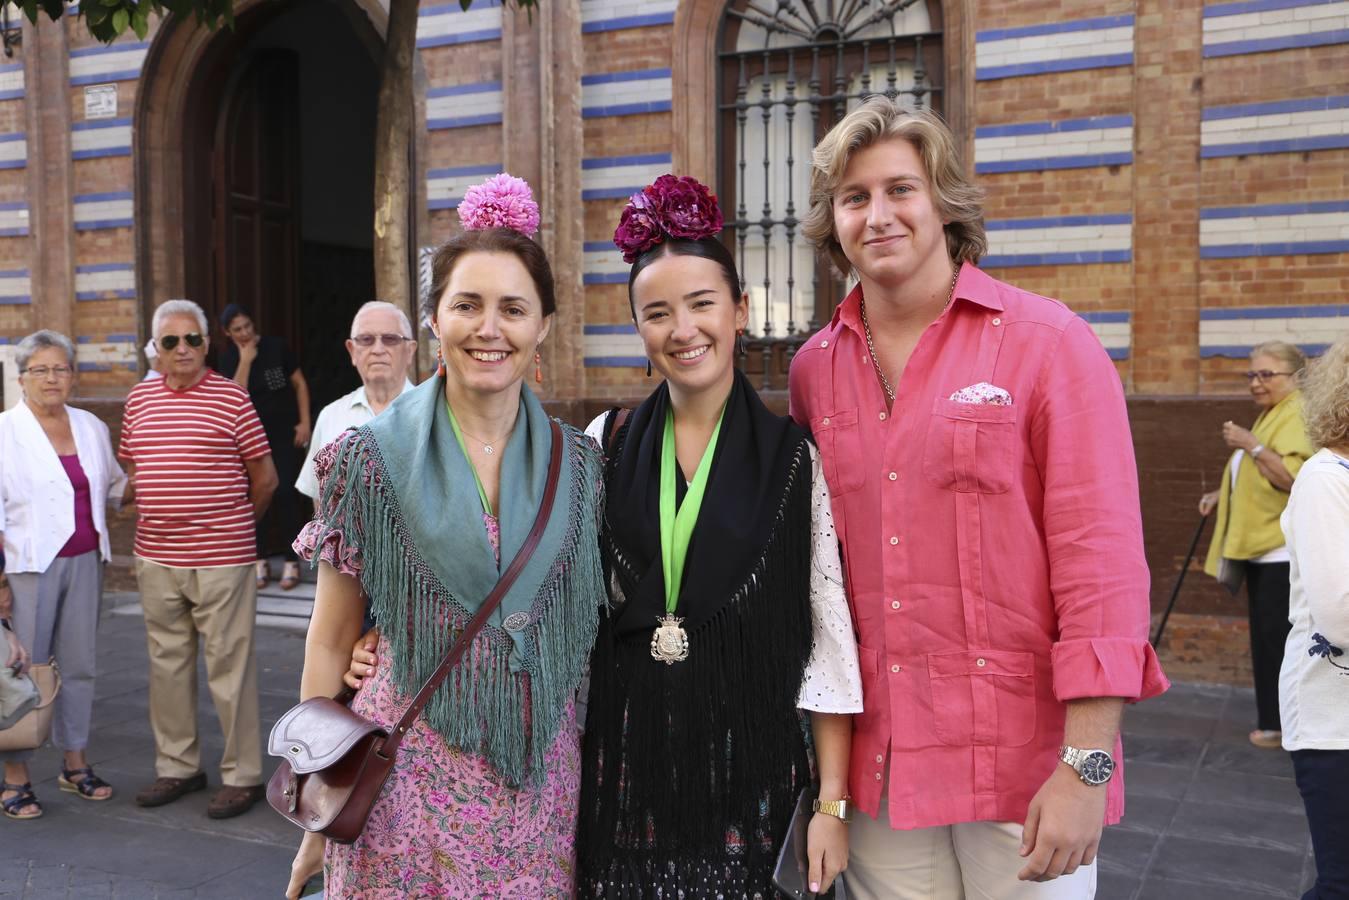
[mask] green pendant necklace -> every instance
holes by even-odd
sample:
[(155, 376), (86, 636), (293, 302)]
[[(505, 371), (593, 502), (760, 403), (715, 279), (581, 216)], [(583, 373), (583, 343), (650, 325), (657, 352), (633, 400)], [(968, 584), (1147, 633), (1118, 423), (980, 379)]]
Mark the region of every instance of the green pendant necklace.
[[(494, 517), (494, 512), (479, 476), (475, 465), (467, 450), (461, 429), (452, 409), (447, 400), (446, 407), (452, 429), (460, 448), (473, 476), (482, 507), (486, 514)], [(485, 449), (491, 449), (490, 445), (485, 445)]]
[(681, 627), (683, 619), (675, 616), (688, 549), (704, 497), (725, 411), (724, 406), (694, 476), (689, 483), (685, 497), (676, 512), (676, 473), (677, 458), (673, 411), (667, 408), (661, 458), (659, 511), (662, 566), (665, 589), (665, 615), (659, 618), (651, 642), (651, 657), (668, 665), (688, 659), (689, 643), (686, 631)]

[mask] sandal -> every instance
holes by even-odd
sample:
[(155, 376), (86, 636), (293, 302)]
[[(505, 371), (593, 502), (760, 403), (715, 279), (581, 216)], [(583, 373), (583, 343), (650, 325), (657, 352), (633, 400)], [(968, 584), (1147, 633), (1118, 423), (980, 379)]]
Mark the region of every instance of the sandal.
[(266, 587), (271, 578), (268, 560), (256, 560), (256, 587), (259, 589)]
[(284, 563), (282, 576), (280, 580), (280, 586), (282, 590), (287, 591), (291, 590), (298, 585), (301, 579), (299, 566), (298, 562), (288, 561)]
[[(58, 778), (58, 784), (61, 791), (75, 793), (84, 799), (91, 801), (100, 802), (112, 799), (111, 785), (94, 774), (92, 768), (88, 767), (72, 770), (63, 769), (61, 774)], [(101, 788), (109, 788), (109, 793), (105, 796), (99, 796), (94, 793)], [(83, 778), (76, 780), (76, 776), (83, 776)]]
[[(31, 789), (31, 782), (26, 782), (21, 785), (0, 781), (0, 793), (15, 791), (16, 796), (0, 801), (0, 809), (7, 818), (18, 820), (37, 819), (45, 813)], [(19, 811), (29, 807), (35, 807), (37, 812), (21, 813)]]

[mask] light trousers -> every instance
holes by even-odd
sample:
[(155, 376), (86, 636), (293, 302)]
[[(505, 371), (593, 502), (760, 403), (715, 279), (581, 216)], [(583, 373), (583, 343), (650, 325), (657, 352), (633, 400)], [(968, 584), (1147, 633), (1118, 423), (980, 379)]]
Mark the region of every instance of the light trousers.
[(136, 568), (145, 618), (150, 661), (149, 697), (150, 717), (156, 745), (156, 772), (159, 777), (186, 778), (201, 771), (197, 719), (197, 670), (198, 634), (202, 639), (209, 688), (225, 739), (220, 775), (225, 785), (247, 787), (262, 784), (259, 702), (254, 645), (256, 593), (254, 565), (194, 569), (163, 566), (137, 557)]
[(889, 825), (886, 802), (883, 797), (876, 820), (857, 811), (850, 829), (850, 859), (845, 878), (849, 900), (1091, 900), (1096, 894), (1097, 869), (1095, 863), (1048, 882), (1021, 882), (1016, 877), (1027, 861), (1019, 856), (1022, 823), (975, 822), (910, 830), (892, 830)]
[[(57, 557), (43, 573), (12, 573), (8, 576), (13, 598), (13, 625), (20, 642), (27, 648), (34, 663), (44, 663), (54, 657), (61, 673), (62, 686), (54, 706), (51, 739), (56, 746), (65, 751), (85, 750), (88, 742), (93, 702), (96, 665), (96, 632), (99, 617), (103, 567), (99, 552), (95, 550), (75, 557)], [(0, 752), (0, 761), (25, 762), (32, 756), (33, 750)]]

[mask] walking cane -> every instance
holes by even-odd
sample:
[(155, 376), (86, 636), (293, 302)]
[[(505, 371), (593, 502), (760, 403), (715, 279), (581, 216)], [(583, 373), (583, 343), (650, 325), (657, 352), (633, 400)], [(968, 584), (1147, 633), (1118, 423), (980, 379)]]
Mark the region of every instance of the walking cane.
[(1204, 513), (1201, 517), (1193, 535), (1187, 554), (1171, 593), (1169, 601), (1159, 623), (1156, 633), (1151, 642), (1154, 648), (1158, 646), (1170, 615), (1175, 605), (1187, 572), (1208, 519), (1208, 514)]

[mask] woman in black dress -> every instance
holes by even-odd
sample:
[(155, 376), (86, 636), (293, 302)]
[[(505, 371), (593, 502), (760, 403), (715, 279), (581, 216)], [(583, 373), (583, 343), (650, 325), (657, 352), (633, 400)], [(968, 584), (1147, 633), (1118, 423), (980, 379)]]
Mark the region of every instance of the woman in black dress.
[(280, 337), (258, 335), (251, 317), (237, 304), (228, 304), (219, 319), (229, 339), (220, 351), (218, 366), (220, 373), (247, 389), (264, 428), (280, 482), (269, 509), (257, 526), (257, 585), (263, 588), (270, 579), (267, 557), (267, 538), (273, 524), (279, 529), (285, 562), (280, 585), (285, 591), (293, 588), (300, 580), (298, 558), (290, 545), (302, 525), (295, 486), (303, 450), (310, 441), (311, 425), (309, 388), (293, 354)]

